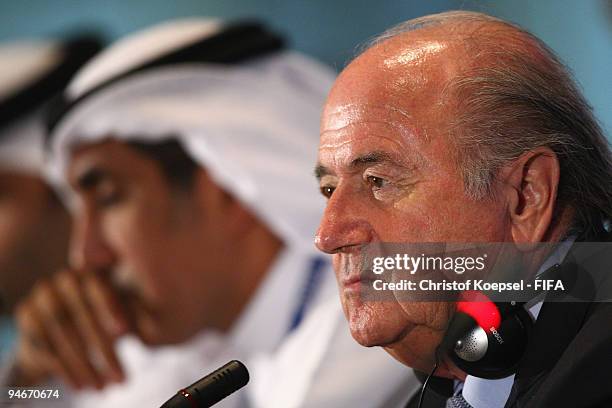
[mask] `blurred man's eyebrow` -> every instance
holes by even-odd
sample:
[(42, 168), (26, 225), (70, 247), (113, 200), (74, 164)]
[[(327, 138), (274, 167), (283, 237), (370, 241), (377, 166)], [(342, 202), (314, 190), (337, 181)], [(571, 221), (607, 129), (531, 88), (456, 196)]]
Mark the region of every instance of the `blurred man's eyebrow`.
[(79, 175), (76, 181), (78, 188), (85, 190), (90, 190), (96, 187), (100, 182), (109, 177), (108, 173), (101, 169), (96, 167), (93, 167)]
[[(387, 163), (395, 163), (396, 161), (391, 154), (381, 151), (375, 151), (357, 157), (350, 162), (349, 168), (354, 169), (368, 164)], [(318, 180), (327, 175), (332, 175), (335, 173), (323, 165), (319, 164), (315, 167), (314, 174)]]

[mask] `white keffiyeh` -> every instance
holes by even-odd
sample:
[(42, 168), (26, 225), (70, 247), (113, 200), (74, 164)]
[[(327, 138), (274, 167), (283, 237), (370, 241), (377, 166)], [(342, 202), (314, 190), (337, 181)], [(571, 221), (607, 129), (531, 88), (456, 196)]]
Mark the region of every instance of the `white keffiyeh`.
[[(319, 117), (326, 94), (335, 78), (331, 70), (298, 53), (285, 51), (267, 55), (239, 65), (225, 65), (198, 63), (170, 65), (142, 71), (110, 84), (76, 104), (56, 126), (53, 134), (49, 173), (55, 182), (62, 182), (71, 151), (76, 145), (101, 140), (110, 136), (122, 140), (158, 141), (172, 137), (176, 138), (193, 158), (206, 169), (214, 180), (248, 207), (288, 243), (312, 245), (312, 237), (323, 207), (312, 172), (317, 153)], [(222, 27), (218, 22), (192, 19), (158, 26), (119, 42), (86, 65), (68, 88), (68, 96), (77, 98), (109, 79), (160, 54), (159, 47), (168, 50), (192, 41), (198, 33), (209, 35)]]
[[(0, 45), (0, 100), (7, 98), (18, 93), (44, 75), (61, 61), (62, 57), (61, 43), (41, 40), (39, 41), (17, 41)], [(39, 110), (26, 114), (0, 129), (0, 169), (27, 173), (35, 175), (40, 174), (44, 164), (44, 128), (42, 114)]]

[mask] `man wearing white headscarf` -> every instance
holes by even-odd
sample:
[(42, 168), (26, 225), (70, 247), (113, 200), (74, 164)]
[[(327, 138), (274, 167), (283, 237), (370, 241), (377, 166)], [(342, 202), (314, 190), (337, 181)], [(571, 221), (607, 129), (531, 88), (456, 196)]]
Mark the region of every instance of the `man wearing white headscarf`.
[(282, 40), (255, 23), (225, 25), (216, 21), (192, 19), (163, 24), (119, 41), (86, 66), (66, 89), (66, 104), (52, 123), (50, 173), (74, 210), (75, 228), (71, 243), (71, 269), (59, 274), (32, 294), (21, 312), (20, 329), (23, 335), (12, 376), (16, 385), (35, 386), (51, 376), (62, 379), (74, 392), (63, 389), (62, 407), (158, 406), (178, 390), (230, 359), (242, 358), (251, 369), (251, 385), (221, 402), (220, 406), (290, 407), (385, 407), (396, 390), (416, 387), (412, 375), (377, 351), (354, 346), (336, 298), (335, 285), (327, 260), (316, 255), (311, 241), (323, 207), (310, 176), (318, 139), (317, 131), (320, 108), (334, 77), (327, 68), (298, 53), (282, 50)]
[(43, 178), (45, 129), (42, 111), (48, 101), (62, 90), (76, 70), (99, 49), (98, 41), (92, 38), (76, 37), (68, 41), (38, 40), (23, 40), (0, 44), (0, 360), (7, 354), (13, 341), (14, 328), (11, 316), (17, 303), (28, 293), (38, 278), (48, 276), (64, 264), (70, 226), (69, 215), (52, 189)]

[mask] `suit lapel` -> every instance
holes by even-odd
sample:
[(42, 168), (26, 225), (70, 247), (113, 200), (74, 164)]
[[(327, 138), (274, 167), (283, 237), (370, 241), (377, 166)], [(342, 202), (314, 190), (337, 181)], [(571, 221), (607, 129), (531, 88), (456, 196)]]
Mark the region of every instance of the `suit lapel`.
[[(592, 312), (593, 303), (588, 302), (597, 296), (596, 291), (600, 284), (598, 277), (607, 275), (601, 267), (607, 264), (606, 260), (609, 256), (602, 255), (601, 248), (605, 251), (608, 247), (599, 247), (595, 244), (577, 243), (567, 255), (558, 274), (554, 277), (561, 280), (566, 288), (565, 292), (558, 293), (550, 292), (547, 296), (538, 316), (530, 343), (516, 373), (515, 380), (510, 396), (505, 407), (524, 406), (525, 402), (531, 400), (544, 382), (553, 376), (560, 375), (555, 368), (562, 361), (581, 357), (572, 351), (570, 357), (567, 352), (569, 347), (583, 327)], [(588, 274), (582, 267), (593, 262), (597, 264), (589, 266), (589, 271), (596, 271)], [(576, 298), (582, 300), (577, 303)]]

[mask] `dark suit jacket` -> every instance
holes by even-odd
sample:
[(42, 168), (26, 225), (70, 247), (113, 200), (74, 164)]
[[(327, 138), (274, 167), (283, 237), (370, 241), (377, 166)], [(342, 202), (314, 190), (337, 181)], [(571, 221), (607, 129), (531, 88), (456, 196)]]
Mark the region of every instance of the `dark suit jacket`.
[(612, 297), (612, 243), (575, 243), (562, 264), (561, 278), (566, 285), (566, 292), (558, 295), (549, 294), (542, 307), (535, 325), (533, 336), (517, 371), (513, 388), (505, 407), (612, 407), (612, 303), (609, 301)]
[[(612, 302), (603, 300), (612, 300), (612, 243), (608, 242), (603, 244), (576, 243), (565, 258), (560, 272), (554, 277), (563, 281), (567, 291), (561, 293), (549, 292), (538, 316), (531, 339), (516, 374), (512, 390), (505, 408), (590, 407), (612, 407)], [(447, 392), (439, 392), (440, 387), (427, 399), (431, 390), (427, 389), (423, 408), (443, 408)], [(419, 395), (414, 395), (406, 407), (416, 407)]]

